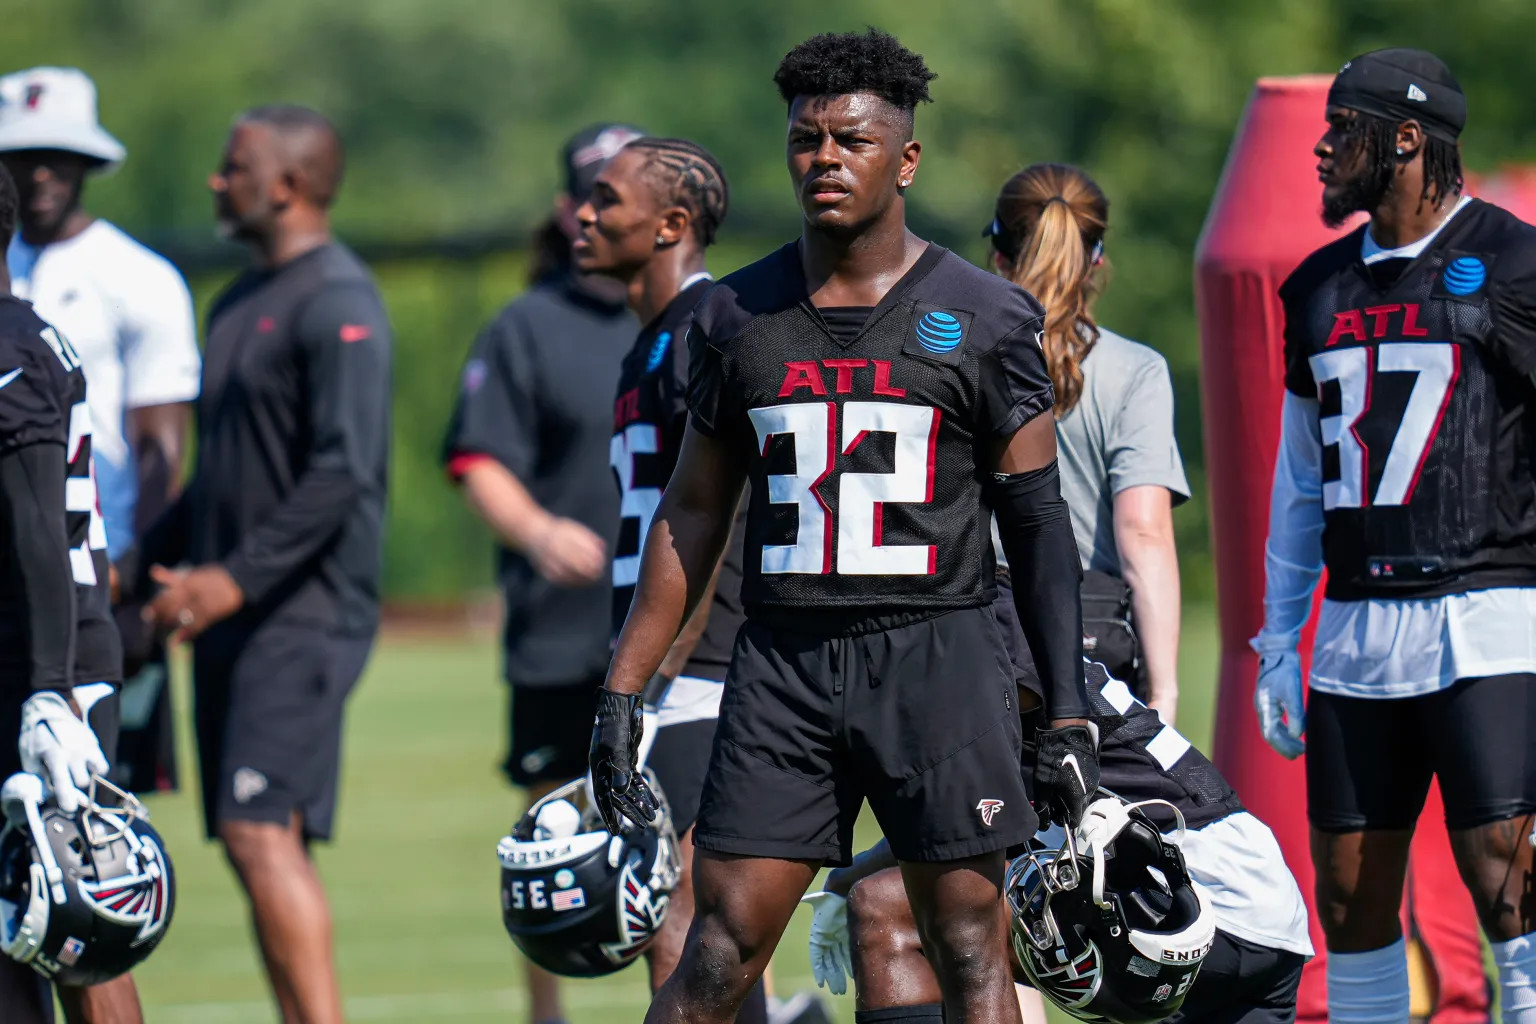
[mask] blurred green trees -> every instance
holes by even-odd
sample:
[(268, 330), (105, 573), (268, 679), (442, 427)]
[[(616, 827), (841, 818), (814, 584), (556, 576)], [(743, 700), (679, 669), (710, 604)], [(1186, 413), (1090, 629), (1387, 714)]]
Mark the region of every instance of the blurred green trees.
[[(1384, 45), (1428, 46), (1449, 61), (1469, 95), (1468, 164), (1484, 170), (1536, 158), (1527, 104), (1536, 91), (1536, 65), (1526, 52), (1536, 33), (1536, 5), (1524, 0), (1405, 4), (1391, 0), (1291, 0), (1283, 5), (1206, 0), (860, 0), (726, 4), (701, 0), (567, 0), (558, 4), (500, 0), (56, 0), (10, 5), (0, 43), (0, 71), (53, 62), (82, 66), (98, 80), (103, 121), (130, 149), (123, 170), (90, 186), (89, 205), (147, 241), (162, 243), (212, 238), (205, 183), (233, 114), (256, 103), (286, 100), (314, 104), (337, 120), (349, 144), (349, 171), (336, 216), (342, 235), (356, 239), (424, 239), (492, 228), (518, 233), (545, 214), (558, 183), (556, 153), (566, 134), (592, 120), (625, 118), (656, 132), (694, 137), (717, 153), (731, 177), (733, 208), (714, 267), (727, 271), (797, 231), (782, 167), (782, 106), (769, 79), (782, 52), (808, 34), (876, 24), (922, 53), (940, 76), (917, 124), (925, 161), (910, 199), (915, 224), (977, 261), (986, 255), (979, 235), (998, 183), (1024, 163), (1047, 159), (1080, 163), (1098, 178), (1113, 202), (1109, 253), (1115, 276), (1100, 312), (1107, 325), (1160, 349), (1171, 361), (1180, 398), (1179, 432), (1198, 497), (1177, 515), (1191, 594), (1210, 593), (1191, 278), (1192, 251), (1237, 118), (1256, 76), (1331, 71), (1356, 52)], [(478, 323), (521, 287), (520, 259), (394, 261), (379, 268), (399, 334), (395, 481), (389, 557), (389, 591), (399, 598), (445, 597), (490, 580), (487, 545), (436, 472), (436, 450), (460, 361)], [(187, 268), (203, 300), (228, 275)]]

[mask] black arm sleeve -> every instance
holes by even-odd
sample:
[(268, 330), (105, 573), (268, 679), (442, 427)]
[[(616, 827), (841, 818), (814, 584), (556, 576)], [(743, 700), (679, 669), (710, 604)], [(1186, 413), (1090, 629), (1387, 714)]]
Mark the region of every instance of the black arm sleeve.
[(305, 378), (312, 434), (305, 467), (288, 496), (260, 526), (247, 535), (223, 565), (251, 603), (258, 602), (316, 557), (333, 539), (369, 486), (380, 480), (389, 442), (387, 417), (390, 398), (390, 334), (384, 311), (371, 285), (360, 282), (334, 285), (313, 296), (297, 320), (298, 344)]
[(62, 444), (38, 443), (4, 451), (0, 456), (0, 498), (7, 535), (5, 539), (15, 560), (27, 622), (25, 631), (30, 653), (30, 683), (33, 690), (71, 688), (75, 658), (77, 596), (70, 560), (65, 502), (66, 461)]
[(1057, 462), (1053, 460), (1047, 467), (1011, 476), (994, 475), (988, 484), (988, 496), (996, 514), (1000, 538), (1009, 563), (1019, 620), (1040, 677), (1046, 721), (1091, 717), (1082, 656), (1081, 564), (1065, 500), (1061, 497)]

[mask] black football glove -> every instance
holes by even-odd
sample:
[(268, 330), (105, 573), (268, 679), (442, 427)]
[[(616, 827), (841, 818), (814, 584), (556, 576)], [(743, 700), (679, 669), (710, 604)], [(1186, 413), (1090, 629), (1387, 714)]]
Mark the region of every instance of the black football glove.
[(1098, 788), (1100, 773), (1094, 733), (1085, 725), (1072, 725), (1056, 729), (1037, 729), (1037, 759), (1035, 769), (1035, 808), (1043, 823), (1053, 821), (1070, 828), (1077, 828)]
[(649, 824), (657, 817), (659, 806), (637, 766), (637, 752), (643, 730), (641, 697), (636, 694), (621, 694), (601, 687), (597, 695), (597, 708), (589, 754), (589, 762), (596, 805), (610, 833), (617, 835), (627, 830), (625, 818), (637, 825)]

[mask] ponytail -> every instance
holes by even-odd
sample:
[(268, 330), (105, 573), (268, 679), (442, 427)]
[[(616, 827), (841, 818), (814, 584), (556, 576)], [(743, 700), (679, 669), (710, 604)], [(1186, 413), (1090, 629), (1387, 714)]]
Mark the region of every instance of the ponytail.
[(1056, 396), (1055, 415), (1059, 419), (1069, 413), (1081, 398), (1084, 382), (1081, 365), (1098, 341), (1099, 330), (1092, 314), (1092, 305), (1102, 287), (1096, 269), (1107, 224), (1107, 201), (1095, 183), (1079, 168), (1057, 164), (1036, 164), (1024, 169), (1006, 182), (996, 204), (997, 215), (990, 232), (994, 246), (1007, 262), (1006, 276), (1035, 297), (1046, 310), (1042, 344)]

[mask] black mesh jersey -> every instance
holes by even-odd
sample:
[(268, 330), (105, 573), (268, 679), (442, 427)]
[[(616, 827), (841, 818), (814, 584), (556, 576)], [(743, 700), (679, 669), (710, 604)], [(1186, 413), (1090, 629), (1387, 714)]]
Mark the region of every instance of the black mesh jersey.
[(1311, 255), (1281, 287), (1285, 313), (1286, 386), (1292, 393), (1320, 401), (1327, 596), (1340, 600), (1431, 597), (1497, 586), (1536, 585), (1536, 408), (1531, 373), (1536, 367), (1536, 230), (1497, 206), (1474, 200), (1453, 217), (1418, 258), (1368, 267), (1360, 260), (1363, 227)]
[[(622, 363), (609, 456), (621, 497), (621, 520), (613, 558), (613, 629), (615, 637), (623, 625), (633, 599), (645, 538), (668, 480), (678, 459), (687, 417), (688, 352), (684, 339), (689, 316), (712, 282), (704, 278), (681, 291), (641, 333)], [(705, 630), (684, 668), (684, 675), (724, 681), (736, 634), (744, 618), (741, 605), (743, 519), (739, 516), (723, 560)]]
[(839, 341), (810, 302), (795, 243), (722, 280), (700, 303), (689, 335), (691, 358), (689, 405), (694, 428), (737, 447), (748, 465), (751, 484), (745, 542), (744, 600), (749, 615), (831, 608), (904, 613), (981, 605), (994, 591), (993, 556), (981, 482), (998, 442), (1053, 406), (1053, 393), (1038, 339), (1043, 311), (1026, 292), (933, 244), (876, 307), (859, 333)]
[[(86, 402), (86, 382), (78, 356), (65, 337), (39, 318), (27, 302), (0, 296), (0, 451), (41, 443), (58, 445), (67, 460), (64, 501), (71, 567), (78, 602), (74, 677), (58, 681), (59, 686), (121, 680), (121, 643), (111, 616), (105, 529), (99, 512), (92, 466), (91, 420)], [(27, 687), (32, 665), (25, 593), (12, 552), (0, 550), (0, 689)]]
[[(1126, 684), (1111, 677), (1100, 663), (1086, 662), (1085, 677), (1093, 713), (1100, 730), (1100, 787), (1130, 802), (1158, 799), (1167, 801), (1179, 809), (1188, 827), (1198, 828), (1245, 809), (1239, 797), (1216, 767), (1188, 740), (1132, 695)], [(1148, 807), (1146, 811), (1163, 831), (1175, 825), (1173, 815), (1164, 807)], [(1036, 757), (1034, 731), (1026, 728), (1023, 762), (1031, 771)]]

